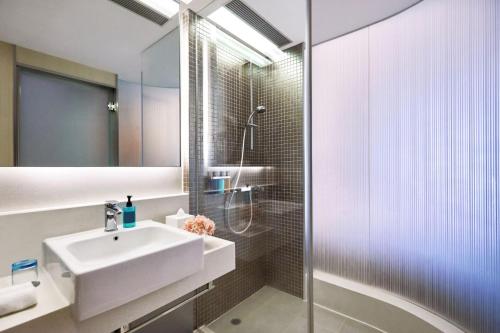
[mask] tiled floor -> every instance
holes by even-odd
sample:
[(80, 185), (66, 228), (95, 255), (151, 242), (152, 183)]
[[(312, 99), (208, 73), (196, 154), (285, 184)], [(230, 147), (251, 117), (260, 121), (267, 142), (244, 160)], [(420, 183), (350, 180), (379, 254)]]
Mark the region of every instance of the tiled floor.
[[(226, 313), (208, 326), (208, 329), (216, 333), (305, 333), (307, 320), (305, 303), (300, 299), (270, 287), (266, 286)], [(316, 306), (315, 311), (315, 333), (381, 333), (379, 331), (329, 311)]]

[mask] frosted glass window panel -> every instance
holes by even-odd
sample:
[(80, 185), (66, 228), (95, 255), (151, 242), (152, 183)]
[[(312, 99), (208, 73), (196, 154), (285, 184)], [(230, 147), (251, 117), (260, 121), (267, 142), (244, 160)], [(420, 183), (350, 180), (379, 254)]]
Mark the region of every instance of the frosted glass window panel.
[(143, 140), (143, 166), (180, 166), (180, 48), (180, 33), (178, 28), (173, 30), (141, 53), (142, 71), (142, 102), (143, 124), (142, 128)]
[[(498, 332), (500, 325), (500, 185), (500, 24), (500, 1), (493, 0), (425, 0), (407, 11), (363, 30), (314, 47), (313, 70), (313, 139), (315, 268), (383, 288), (422, 305), (474, 332)], [(368, 259), (359, 261), (353, 260), (358, 253), (368, 253)], [(362, 213), (366, 206), (368, 199), (369, 215), (367, 224)], [(368, 102), (368, 120), (359, 116)], [(357, 60), (360, 52), (366, 52), (367, 62)], [(366, 189), (366, 168), (368, 168), (368, 196), (362, 194)], [(369, 139), (360, 140), (362, 130), (366, 131)], [(368, 82), (368, 94), (362, 82)], [(363, 41), (359, 35), (368, 35)]]
[(349, 38), (342, 38), (314, 47), (313, 52), (313, 98), (314, 102), (313, 133), (313, 175), (314, 199), (313, 203), (314, 219), (314, 256), (315, 268), (342, 275), (363, 282), (367, 282), (369, 231), (369, 117), (368, 108), (369, 84), (368, 30), (363, 30), (352, 34)]
[(156, 166), (180, 166), (180, 125), (179, 98), (180, 90), (177, 88), (167, 88), (143, 86), (143, 166), (153, 167)]
[(18, 82), (17, 139), (17, 166), (94, 166), (110, 166), (117, 165), (117, 115), (107, 110), (107, 103), (114, 100), (114, 89), (94, 85), (41, 72), (18, 68)]
[(142, 127), (141, 94), (141, 83), (128, 82), (123, 80), (118, 80), (119, 128), (119, 162), (120, 166), (126, 166), (133, 167), (142, 166)]
[(370, 28), (370, 236), (370, 251), (373, 255), (370, 269), (374, 284), (417, 301), (476, 332), (497, 332), (500, 326), (500, 264), (498, 255), (500, 251), (498, 179), (499, 175), (499, 78), (500, 55), (498, 47), (500, 38), (498, 9), (500, 4), (497, 0), (440, 0), (425, 1), (404, 13)]

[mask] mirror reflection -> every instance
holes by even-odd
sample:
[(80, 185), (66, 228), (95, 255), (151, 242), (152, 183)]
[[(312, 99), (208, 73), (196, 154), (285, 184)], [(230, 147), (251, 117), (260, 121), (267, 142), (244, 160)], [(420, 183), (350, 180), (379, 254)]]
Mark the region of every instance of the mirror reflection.
[(74, 0), (52, 0), (42, 1), (21, 0), (17, 1), (0, 1), (0, 135), (0, 166), (98, 167), (111, 166), (180, 166), (179, 51), (178, 2), (167, 0), (159, 7), (153, 2), (142, 0), (129, 7), (130, 2), (103, 0), (78, 1)]

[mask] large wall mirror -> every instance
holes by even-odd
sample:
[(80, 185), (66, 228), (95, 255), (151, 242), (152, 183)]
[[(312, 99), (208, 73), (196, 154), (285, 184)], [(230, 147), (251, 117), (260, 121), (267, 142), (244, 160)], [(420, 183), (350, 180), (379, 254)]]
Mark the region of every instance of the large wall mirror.
[(40, 1), (28, 0), (0, 1), (0, 166), (43, 167), (180, 166), (180, 43), (178, 23), (178, 3), (173, 0), (156, 1), (144, 0), (48, 0)]

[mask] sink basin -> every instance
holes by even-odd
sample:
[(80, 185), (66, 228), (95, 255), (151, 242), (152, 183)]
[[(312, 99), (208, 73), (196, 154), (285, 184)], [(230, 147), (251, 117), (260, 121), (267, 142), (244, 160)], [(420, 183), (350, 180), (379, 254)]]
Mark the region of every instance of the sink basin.
[(48, 239), (44, 240), (45, 265), (58, 287), (72, 304), (74, 317), (81, 321), (124, 304), (189, 276), (203, 269), (204, 247), (203, 238), (188, 232), (151, 221), (137, 222), (136, 228), (126, 229), (121, 228), (114, 232), (105, 232), (103, 228)]

